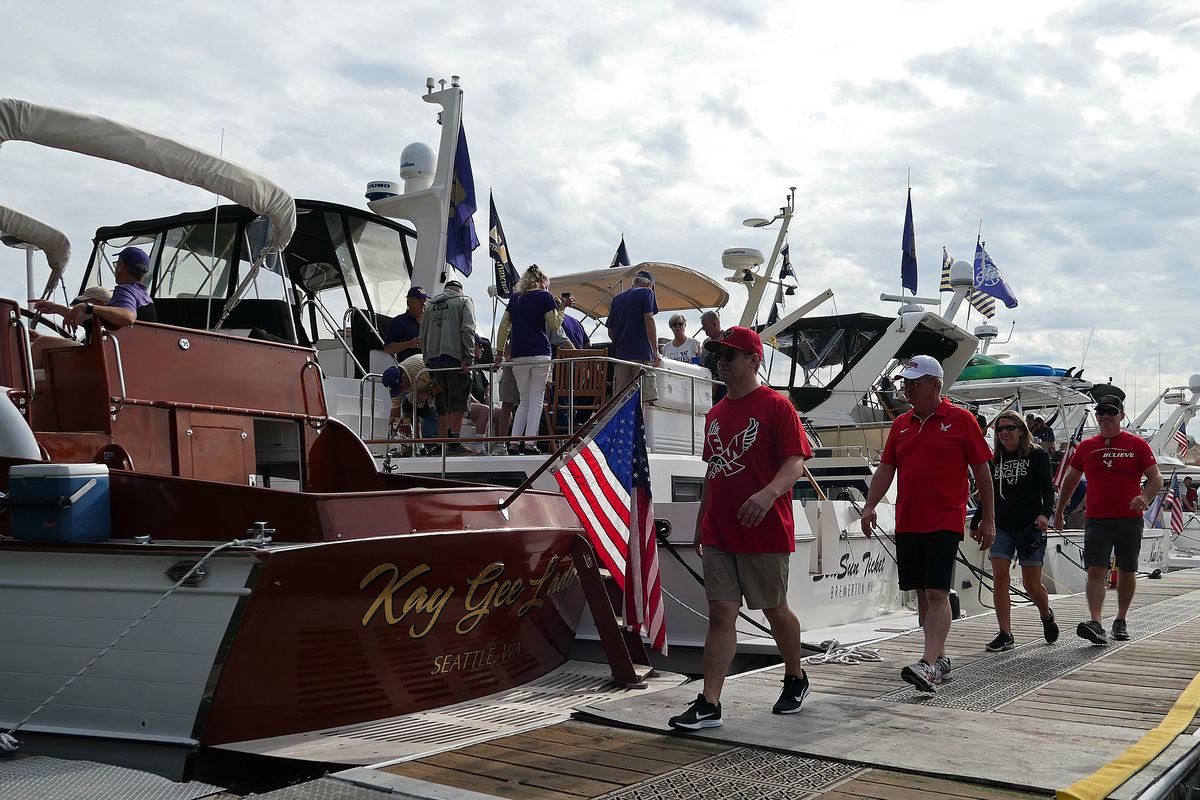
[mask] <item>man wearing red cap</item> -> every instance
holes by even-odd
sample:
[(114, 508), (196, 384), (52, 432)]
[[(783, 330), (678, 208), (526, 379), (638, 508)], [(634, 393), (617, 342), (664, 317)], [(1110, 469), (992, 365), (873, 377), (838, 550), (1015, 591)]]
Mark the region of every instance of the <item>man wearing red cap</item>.
[(1060, 492), (1053, 524), (1054, 529), (1063, 530), (1065, 506), (1083, 476), (1087, 478), (1083, 560), (1088, 572), (1086, 590), (1090, 619), (1079, 623), (1076, 630), (1078, 636), (1098, 645), (1107, 645), (1107, 638), (1101, 618), (1105, 596), (1105, 581), (1114, 553), (1118, 572), (1117, 591), (1119, 607), (1111, 628), (1112, 639), (1122, 641), (1130, 639), (1125, 618), (1135, 592), (1137, 567), (1144, 521), (1142, 516), (1162, 488), (1163, 482), (1153, 451), (1143, 439), (1121, 428), (1125, 416), (1122, 396), (1110, 394), (1099, 397), (1095, 411), (1100, 433), (1081, 442), (1070, 459)]
[(980, 524), (973, 536), (985, 551), (995, 538), (993, 487), (988, 465), (992, 455), (973, 413), (955, 406), (941, 396), (943, 371), (940, 363), (929, 355), (915, 355), (907, 361), (901, 374), (904, 394), (913, 408), (894, 420), (862, 512), (861, 529), (868, 538), (874, 534), (877, 520), (876, 507), (899, 472), (896, 513), (895, 544), (900, 590), (916, 590), (920, 623), (924, 633), (923, 658), (901, 670), (901, 678), (923, 692), (932, 692), (951, 667), (944, 649), (952, 618), (949, 596), (959, 544), (964, 535), (968, 488), (967, 469), (974, 473), (980, 501)]
[(771, 711), (776, 714), (796, 714), (811, 689), (801, 663), (800, 624), (787, 603), (788, 565), (794, 546), (792, 488), (803, 473), (803, 461), (813, 455), (797, 413), (791, 403), (773, 389), (759, 384), (757, 372), (764, 355), (758, 333), (736, 325), (704, 345), (718, 356), (718, 373), (729, 393), (706, 414), (704, 458), (708, 465), (695, 536), (695, 548), (703, 563), (709, 621), (704, 650), (704, 690), (685, 712), (668, 720), (672, 727), (694, 730), (722, 725), (720, 697), (724, 679), (737, 646), (735, 625), (743, 597), (750, 609), (763, 609), (786, 667), (782, 693)]

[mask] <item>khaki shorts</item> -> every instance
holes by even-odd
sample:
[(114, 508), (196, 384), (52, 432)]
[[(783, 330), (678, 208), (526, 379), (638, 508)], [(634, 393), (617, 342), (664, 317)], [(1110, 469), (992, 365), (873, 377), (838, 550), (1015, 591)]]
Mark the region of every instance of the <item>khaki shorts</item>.
[(728, 601), (741, 603), (743, 596), (748, 609), (765, 609), (778, 607), (786, 603), (790, 553), (728, 553), (707, 544), (704, 549), (703, 568), (706, 596), (709, 601)]
[[(648, 403), (658, 400), (656, 374), (651, 368), (651, 362), (646, 362), (646, 371), (641, 380), (642, 401)], [(640, 368), (623, 364), (616, 364), (614, 368), (613, 392), (617, 392), (629, 382)]]
[(511, 366), (504, 366), (500, 371), (498, 396), (501, 403), (508, 404), (517, 405), (520, 400), (519, 392)]

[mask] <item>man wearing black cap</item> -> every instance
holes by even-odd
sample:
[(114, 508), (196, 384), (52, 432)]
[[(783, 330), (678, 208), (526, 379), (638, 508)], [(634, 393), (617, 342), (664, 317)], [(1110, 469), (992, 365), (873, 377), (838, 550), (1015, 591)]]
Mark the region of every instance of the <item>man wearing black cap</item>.
[(1062, 530), (1064, 510), (1081, 478), (1086, 477), (1086, 513), (1084, 529), (1084, 563), (1088, 571), (1086, 590), (1090, 620), (1078, 624), (1077, 635), (1098, 645), (1107, 644), (1105, 629), (1100, 621), (1105, 597), (1105, 585), (1114, 551), (1119, 575), (1117, 584), (1118, 610), (1111, 629), (1112, 639), (1120, 641), (1129, 640), (1126, 616), (1136, 588), (1136, 575), (1144, 521), (1142, 515), (1164, 485), (1153, 452), (1143, 439), (1120, 428), (1125, 417), (1122, 397), (1110, 394), (1099, 398), (1095, 410), (1100, 433), (1080, 443), (1071, 458), (1058, 498), (1053, 527)]
[(389, 326), (384, 347), (385, 352), (395, 355), (397, 362), (402, 362), (411, 356), (421, 354), (420, 339), (420, 323), (429, 297), (420, 286), (412, 286), (407, 293), (407, 310), (395, 317)]
[[(653, 287), (653, 276), (649, 271), (641, 270), (634, 275), (632, 287), (616, 295), (612, 301), (606, 325), (612, 342), (610, 356), (624, 361), (637, 362), (654, 367), (660, 366), (662, 362), (657, 345), (657, 331), (654, 315), (658, 310)], [(653, 404), (657, 399), (656, 374), (651, 370), (646, 370), (641, 380), (642, 404)], [(639, 367), (619, 363), (614, 369), (614, 391), (618, 390), (631, 380)]]

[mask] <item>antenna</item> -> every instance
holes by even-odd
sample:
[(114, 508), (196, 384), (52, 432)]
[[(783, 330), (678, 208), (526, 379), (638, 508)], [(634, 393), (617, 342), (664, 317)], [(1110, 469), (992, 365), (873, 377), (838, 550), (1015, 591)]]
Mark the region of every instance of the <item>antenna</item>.
[(1080, 363), (1080, 370), (1085, 365), (1086, 359), (1095, 330), (1093, 326), (1085, 343)]

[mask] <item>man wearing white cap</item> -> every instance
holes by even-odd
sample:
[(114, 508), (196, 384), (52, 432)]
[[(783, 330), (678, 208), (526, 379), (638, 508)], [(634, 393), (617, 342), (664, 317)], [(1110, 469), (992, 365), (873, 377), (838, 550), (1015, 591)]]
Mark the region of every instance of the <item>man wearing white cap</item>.
[(893, 424), (863, 510), (861, 525), (864, 535), (873, 536), (877, 520), (876, 507), (898, 473), (895, 544), (900, 590), (916, 590), (920, 622), (925, 634), (923, 658), (902, 670), (901, 677), (921, 691), (932, 692), (951, 667), (944, 650), (952, 617), (948, 598), (959, 544), (964, 536), (966, 503), (969, 491), (967, 467), (974, 473), (979, 493), (982, 521), (973, 536), (985, 551), (996, 537), (992, 485), (987, 467), (992, 454), (972, 413), (953, 405), (941, 395), (943, 372), (939, 361), (927, 355), (915, 355), (908, 360), (899, 376), (911, 410), (900, 415)]

